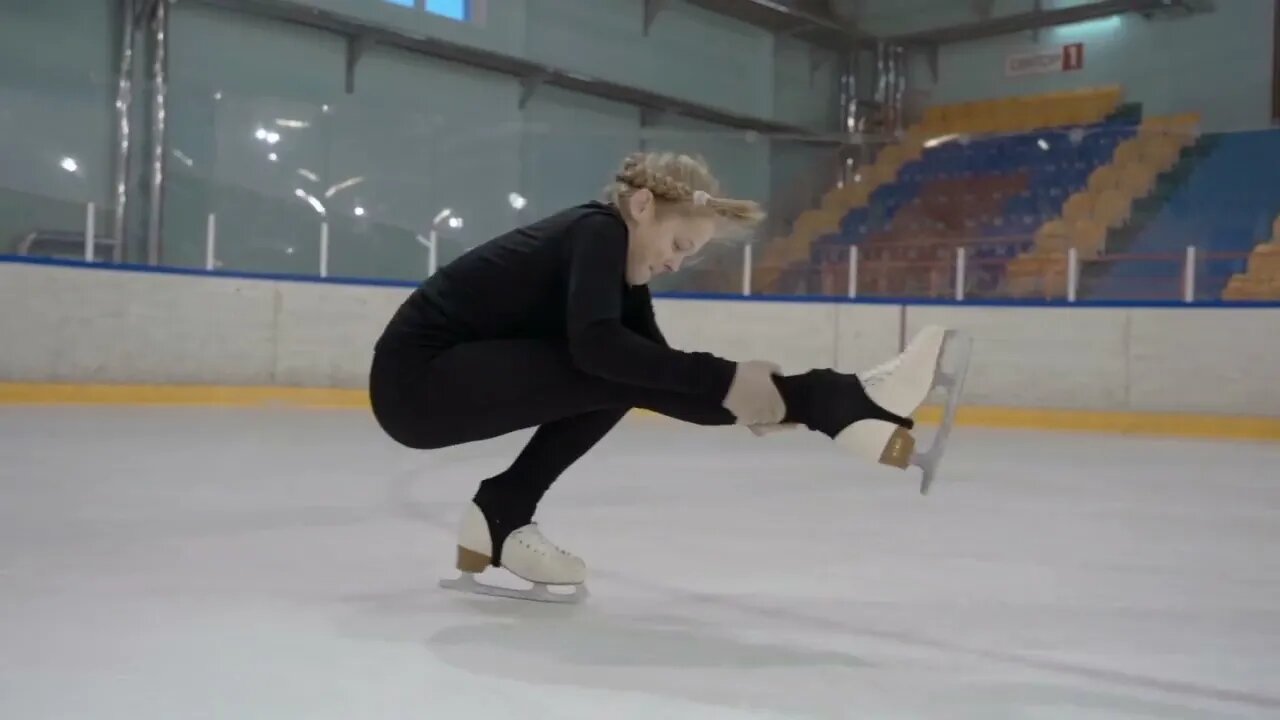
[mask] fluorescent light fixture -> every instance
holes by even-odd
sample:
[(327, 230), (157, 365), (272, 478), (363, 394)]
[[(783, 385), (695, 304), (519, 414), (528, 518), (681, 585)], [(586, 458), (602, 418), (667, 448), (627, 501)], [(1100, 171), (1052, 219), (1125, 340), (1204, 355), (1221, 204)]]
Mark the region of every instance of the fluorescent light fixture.
[(1108, 17), (1088, 20), (1077, 23), (1057, 26), (1052, 31), (1059, 35), (1068, 35), (1074, 37), (1078, 37), (1094, 35), (1105, 35), (1115, 32), (1123, 23), (1123, 19), (1119, 14)]
[(296, 196), (306, 201), (322, 216), (326, 214), (326, 210), (323, 204), (315, 197), (306, 192), (304, 189), (299, 188), (294, 191)]
[(330, 198), (337, 193), (361, 183), (366, 179), (362, 176), (356, 176), (343, 181), (329, 188), (325, 193), (325, 198)]

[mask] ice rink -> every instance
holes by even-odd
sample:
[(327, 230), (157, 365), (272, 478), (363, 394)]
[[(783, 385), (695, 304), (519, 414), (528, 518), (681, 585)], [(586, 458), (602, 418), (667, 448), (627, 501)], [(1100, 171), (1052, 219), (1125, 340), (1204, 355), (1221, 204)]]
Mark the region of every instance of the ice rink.
[(405, 451), (383, 437), (365, 411), (7, 407), (0, 417), (0, 717), (21, 720), (269, 719), (706, 718), (1280, 718), (1280, 446), (959, 429), (935, 491), (921, 498), (913, 475), (855, 464), (817, 435), (800, 432), (759, 439), (742, 429), (708, 430), (645, 417), (630, 419), (552, 490), (538, 516), (547, 535), (589, 562), (591, 598), (582, 606), (553, 606), (451, 593), (435, 585), (452, 568), (455, 520), (478, 480), (504, 467), (525, 435), (434, 453)]

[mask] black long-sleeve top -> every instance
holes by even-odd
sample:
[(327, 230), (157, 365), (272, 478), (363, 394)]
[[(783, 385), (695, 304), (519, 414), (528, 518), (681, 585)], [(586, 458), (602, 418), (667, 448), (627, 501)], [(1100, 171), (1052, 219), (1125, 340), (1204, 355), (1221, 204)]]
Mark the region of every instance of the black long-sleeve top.
[(502, 339), (563, 338), (577, 367), (587, 373), (620, 382), (707, 397), (719, 403), (727, 392), (736, 368), (734, 363), (707, 353), (678, 351), (669, 347), (657, 326), (648, 286), (628, 286), (625, 277), (629, 232), (616, 207), (595, 202), (569, 208), (537, 222), (507, 232), (467, 252), (424, 281), (401, 306), (378, 341), (377, 350), (408, 346), (441, 350), (460, 343)]

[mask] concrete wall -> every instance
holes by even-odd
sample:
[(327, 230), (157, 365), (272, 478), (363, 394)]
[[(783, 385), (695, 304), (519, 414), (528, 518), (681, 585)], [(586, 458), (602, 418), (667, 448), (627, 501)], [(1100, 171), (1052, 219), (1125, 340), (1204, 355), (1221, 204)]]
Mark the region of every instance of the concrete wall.
[[(1200, 110), (1206, 130), (1218, 132), (1259, 129), (1270, 125), (1270, 92), (1275, 5), (1267, 0), (1229, 0), (1216, 3), (1215, 11), (1182, 19), (1149, 19), (1130, 14), (1042, 31), (1037, 43), (1028, 33), (942, 47), (939, 57), (939, 77), (935, 83), (923, 58), (913, 64), (910, 75), (913, 88), (927, 93), (931, 105), (1115, 84), (1124, 86), (1126, 100), (1140, 102), (1151, 116)], [(1084, 68), (1080, 71), (1006, 78), (1003, 65), (1007, 55), (1077, 42), (1085, 44)]]
[[(960, 328), (972, 334), (976, 345), (966, 393), (970, 405), (1280, 416), (1280, 309), (1205, 308), (1167, 309), (916, 306), (663, 299), (656, 304), (660, 322), (674, 346), (711, 351), (734, 360), (772, 359), (791, 372), (830, 365), (845, 371), (864, 370), (895, 355), (902, 341), (930, 322)], [(0, 381), (116, 382), (363, 387), (374, 339), (410, 288), (363, 286), (125, 272), (0, 262)]]

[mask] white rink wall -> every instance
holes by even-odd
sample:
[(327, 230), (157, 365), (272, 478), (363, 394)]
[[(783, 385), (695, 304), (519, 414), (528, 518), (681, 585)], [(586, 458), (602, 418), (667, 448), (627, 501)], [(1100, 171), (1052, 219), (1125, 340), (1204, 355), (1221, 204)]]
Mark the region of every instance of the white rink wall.
[[(965, 396), (971, 405), (1280, 416), (1280, 308), (1054, 308), (663, 299), (656, 302), (660, 323), (673, 346), (714, 352), (732, 359), (771, 358), (790, 372), (828, 365), (849, 371), (871, 367), (896, 353), (902, 341), (927, 323), (963, 328), (975, 337), (975, 355)], [(348, 285), (122, 271), (0, 262), (0, 382), (118, 383), (364, 387), (373, 341), (410, 288)]]

